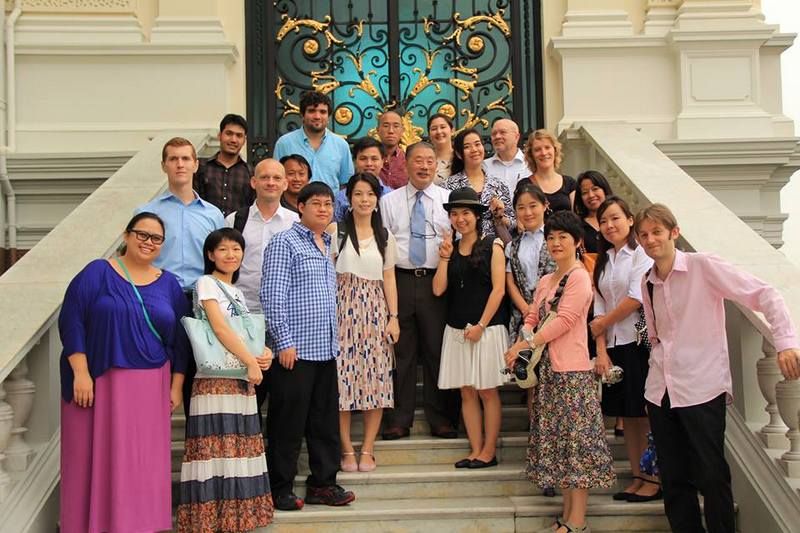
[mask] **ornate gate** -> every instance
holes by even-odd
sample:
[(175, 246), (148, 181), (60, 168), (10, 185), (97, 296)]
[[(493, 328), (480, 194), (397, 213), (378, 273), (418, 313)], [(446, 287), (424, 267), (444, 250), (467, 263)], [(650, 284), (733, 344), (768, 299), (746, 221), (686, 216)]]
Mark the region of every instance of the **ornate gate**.
[(494, 119), (510, 115), (525, 132), (542, 124), (540, 10), (537, 0), (246, 0), (248, 117), (250, 125), (251, 160), (258, 160), (269, 154), (278, 136), (301, 125), (298, 103), (301, 92), (314, 89), (328, 94), (335, 108), (330, 128), (349, 140), (373, 133), (379, 113), (389, 109), (400, 110), (406, 126), (404, 145), (422, 139), (428, 116), (439, 111), (452, 117), (457, 129), (475, 127), (486, 136)]

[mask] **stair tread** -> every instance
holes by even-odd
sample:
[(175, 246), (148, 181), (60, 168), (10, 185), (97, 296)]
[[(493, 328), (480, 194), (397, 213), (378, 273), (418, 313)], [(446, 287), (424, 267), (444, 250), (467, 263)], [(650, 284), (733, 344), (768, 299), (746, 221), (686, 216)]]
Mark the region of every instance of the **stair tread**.
[[(441, 519), (451, 517), (455, 518), (516, 516), (548, 516), (558, 513), (563, 503), (560, 497), (550, 498), (542, 496), (484, 496), (480, 497), (403, 499), (401, 503), (396, 500), (358, 499), (350, 505), (339, 508), (309, 505), (299, 512), (275, 511), (275, 523), (359, 520), (378, 519), (382, 520), (415, 519), (426, 517)], [(610, 496), (599, 495), (590, 497), (587, 512), (587, 516), (651, 515), (660, 516), (664, 515), (662, 502), (633, 503), (618, 503), (613, 501)]]

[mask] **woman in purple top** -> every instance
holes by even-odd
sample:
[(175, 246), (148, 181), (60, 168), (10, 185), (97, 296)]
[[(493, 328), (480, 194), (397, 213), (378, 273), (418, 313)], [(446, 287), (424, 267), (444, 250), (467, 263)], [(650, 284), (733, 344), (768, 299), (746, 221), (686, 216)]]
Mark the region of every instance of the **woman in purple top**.
[(93, 260), (69, 284), (59, 317), (59, 328), (63, 349), (60, 363), (62, 391), (61, 414), (61, 494), (60, 531), (65, 532), (167, 531), (172, 528), (171, 503), (170, 413), (180, 405), (188, 343), (179, 319), (190, 311), (188, 303), (174, 275), (151, 266), (164, 240), (164, 225), (158, 216), (144, 211), (132, 218), (124, 233), (125, 253), (118, 258)]

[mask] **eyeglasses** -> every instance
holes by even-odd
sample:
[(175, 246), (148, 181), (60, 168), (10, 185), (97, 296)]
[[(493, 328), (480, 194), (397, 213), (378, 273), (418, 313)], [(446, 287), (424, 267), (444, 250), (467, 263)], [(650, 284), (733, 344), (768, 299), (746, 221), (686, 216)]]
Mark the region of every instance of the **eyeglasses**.
[(412, 231), (410, 231), (410, 235), (414, 238), (431, 239), (436, 239), (437, 235), (435, 228), (432, 223), (426, 220), (425, 223), (425, 228), (424, 233), (420, 233)]
[(141, 242), (145, 242), (149, 240), (155, 245), (162, 245), (165, 239), (163, 235), (155, 234), (140, 230), (132, 229), (130, 232), (136, 236), (137, 240)]

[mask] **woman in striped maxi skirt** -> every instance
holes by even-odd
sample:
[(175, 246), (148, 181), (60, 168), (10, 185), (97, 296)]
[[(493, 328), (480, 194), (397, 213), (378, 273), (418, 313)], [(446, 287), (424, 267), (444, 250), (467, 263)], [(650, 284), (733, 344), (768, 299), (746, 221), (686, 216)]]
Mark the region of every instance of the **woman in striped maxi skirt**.
[(195, 313), (200, 317), (205, 314), (220, 342), (247, 366), (248, 380), (206, 377), (199, 370), (193, 383), (189, 415), (187, 419), (185, 453), (181, 470), (180, 499), (177, 515), (177, 531), (182, 532), (238, 532), (251, 530), (268, 525), (272, 520), (273, 508), (254, 386), (262, 380), (262, 370), (269, 368), (273, 356), (267, 348), (263, 354), (249, 354), (244, 344), (227, 325), (225, 317), (248, 312), (241, 291), (234, 286), (245, 244), (238, 230), (226, 228), (211, 233), (207, 239), (204, 248), (206, 274), (197, 281)]

